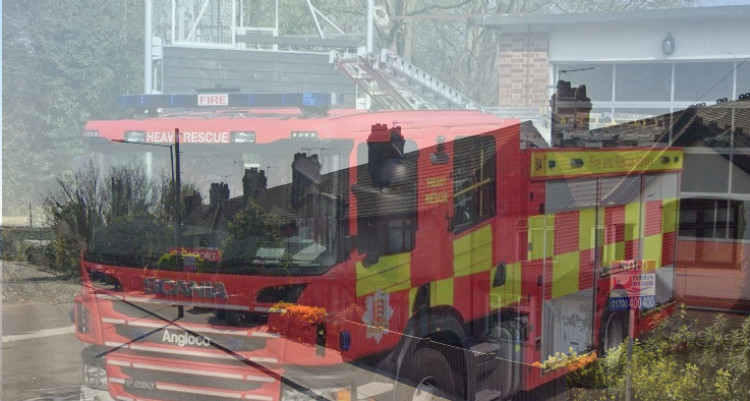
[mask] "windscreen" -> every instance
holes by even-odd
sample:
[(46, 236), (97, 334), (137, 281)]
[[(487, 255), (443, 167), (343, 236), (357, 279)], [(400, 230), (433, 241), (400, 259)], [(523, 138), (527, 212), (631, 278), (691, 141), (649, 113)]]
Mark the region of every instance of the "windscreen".
[[(98, 143), (92, 148), (102, 196), (111, 200), (103, 217), (92, 223), (92, 239), (86, 260), (116, 265), (173, 270), (190, 269), (198, 271), (238, 274), (280, 275), (321, 273), (344, 258), (343, 247), (347, 232), (350, 140), (305, 140), (287, 139), (265, 144), (243, 144), (228, 148), (206, 145), (184, 145), (180, 147), (180, 187), (182, 201), (177, 209), (173, 176), (177, 162), (173, 147), (158, 148), (144, 144)], [(188, 266), (175, 260), (178, 254), (192, 258)], [(135, 196), (139, 202), (126, 201)], [(130, 206), (117, 208), (120, 203)]]

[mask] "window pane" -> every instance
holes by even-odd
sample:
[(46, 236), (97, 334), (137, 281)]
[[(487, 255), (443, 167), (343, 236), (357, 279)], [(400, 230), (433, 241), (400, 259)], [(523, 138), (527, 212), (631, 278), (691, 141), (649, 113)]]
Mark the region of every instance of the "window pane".
[(404, 247), (403, 240), (403, 231), (399, 229), (392, 228), (389, 229), (388, 242), (388, 253), (394, 253), (403, 251)]
[(732, 94), (733, 76), (732, 71), (734, 67), (734, 63), (700, 62), (702, 63), (680, 63), (675, 65), (675, 101), (704, 102), (708, 104), (713, 104), (717, 99), (724, 98), (731, 98)]
[(587, 179), (585, 180), (567, 180), (551, 181), (547, 183), (545, 208), (548, 213), (556, 213), (593, 207), (597, 204), (597, 179)]
[(615, 109), (615, 118), (614, 122), (620, 124), (652, 117), (664, 115), (670, 113), (669, 109), (661, 108), (624, 108), (620, 107)]
[(453, 179), (454, 189), (454, 230), (458, 233), (469, 228), (495, 214), (496, 195), (495, 184), (496, 170), (495, 143), (493, 137), (479, 136), (458, 139), (454, 143), (454, 175)]
[(737, 67), (736, 74), (737, 79), (736, 90), (737, 96), (746, 93), (750, 93), (750, 60), (744, 60), (744, 62), (738, 62), (737, 64), (743, 63)]
[(622, 205), (640, 201), (640, 184), (641, 180), (640, 177), (620, 177), (616, 178), (609, 178), (601, 179), (601, 202), (603, 206)]
[(616, 100), (621, 101), (670, 101), (671, 72), (672, 64), (647, 64), (620, 64), (616, 65)]
[(563, 80), (570, 81), (572, 87), (576, 87), (580, 85), (586, 85), (587, 96), (593, 101), (612, 101), (612, 65), (608, 64), (562, 64), (558, 66), (558, 79)]

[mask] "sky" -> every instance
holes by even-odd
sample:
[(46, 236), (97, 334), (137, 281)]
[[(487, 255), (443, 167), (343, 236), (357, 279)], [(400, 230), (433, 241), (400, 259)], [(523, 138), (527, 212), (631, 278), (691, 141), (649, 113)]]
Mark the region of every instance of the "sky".
[(703, 6), (714, 6), (735, 5), (750, 5), (750, 0), (701, 0), (697, 3)]

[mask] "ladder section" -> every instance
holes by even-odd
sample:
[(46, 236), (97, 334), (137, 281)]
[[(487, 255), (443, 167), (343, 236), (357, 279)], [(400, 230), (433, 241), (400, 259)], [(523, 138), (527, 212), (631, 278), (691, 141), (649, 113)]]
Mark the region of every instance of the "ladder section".
[(347, 76), (362, 89), (383, 109), (457, 109), (480, 110), (481, 106), (463, 94), (391, 51), (383, 49), (378, 57), (370, 60), (363, 54), (356, 54), (332, 52), (331, 61), (339, 71)]

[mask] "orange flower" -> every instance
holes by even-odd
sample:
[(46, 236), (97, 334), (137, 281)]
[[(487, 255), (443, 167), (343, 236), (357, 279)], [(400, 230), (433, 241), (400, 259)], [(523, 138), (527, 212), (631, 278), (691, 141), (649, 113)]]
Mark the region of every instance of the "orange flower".
[(582, 368), (595, 361), (597, 357), (596, 353), (594, 352), (589, 354), (581, 357), (577, 359), (568, 365), (569, 371), (573, 371)]
[(326, 311), (324, 308), (309, 306), (285, 303), (282, 305), (277, 303), (275, 307), (284, 309), (283, 314), (291, 319), (299, 320), (307, 323), (316, 324), (322, 322), (326, 315)]

